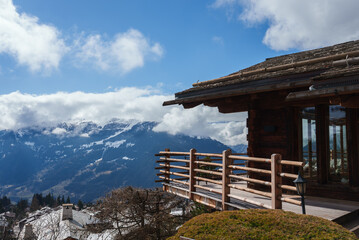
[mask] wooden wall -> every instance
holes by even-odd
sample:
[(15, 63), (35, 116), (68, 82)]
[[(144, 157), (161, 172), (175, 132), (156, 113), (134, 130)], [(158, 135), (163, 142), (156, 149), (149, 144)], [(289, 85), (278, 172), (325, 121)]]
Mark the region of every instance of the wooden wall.
[[(270, 158), (271, 154), (276, 153), (281, 154), (283, 159), (302, 161), (300, 158), (301, 148), (301, 125), (299, 115), (299, 108), (293, 107), (283, 107), (285, 108), (266, 110), (268, 109), (253, 109), (248, 111), (247, 128), (248, 126), (248, 156)], [(359, 119), (359, 111), (355, 110), (350, 110), (348, 116), (348, 127), (349, 133), (348, 146), (349, 166), (351, 173), (350, 185), (328, 183), (325, 177), (328, 170), (324, 166), (328, 157), (324, 154), (318, 154), (318, 161), (323, 164), (317, 164), (321, 173), (316, 181), (308, 183), (307, 195), (359, 201), (359, 153), (358, 149)], [(262, 163), (250, 162), (248, 167), (256, 167), (266, 169), (270, 169), (270, 165)], [(249, 176), (259, 179), (270, 181), (270, 176), (251, 172)], [(248, 184), (248, 187), (263, 190), (271, 190), (265, 186), (254, 184)], [(292, 167), (287, 167), (285, 171), (297, 174), (299, 169)], [(317, 131), (317, 143), (326, 142), (327, 137), (323, 135), (324, 140), (320, 142), (320, 137), (321, 131)], [(292, 179), (285, 179), (284, 184), (291, 184)], [(322, 119), (326, 118), (326, 114), (321, 113)], [(322, 106), (317, 106), (319, 113)], [(317, 146), (318, 152), (321, 148)], [(324, 148), (322, 152), (327, 152)], [(316, 120), (320, 122), (321, 118)], [(327, 145), (323, 143), (323, 147)]]
[(247, 125), (248, 129), (248, 153), (250, 156), (270, 158), (271, 154), (276, 153), (281, 154), (283, 159), (298, 160), (298, 157), (296, 153), (298, 153), (298, 122), (297, 111), (295, 108), (287, 107), (287, 108), (267, 110), (250, 110), (248, 113)]
[[(249, 156), (258, 157), (270, 158), (272, 153), (278, 153), (282, 155), (282, 159), (293, 160), (298, 161), (298, 156), (300, 144), (298, 142), (298, 129), (299, 123), (298, 110), (293, 107), (286, 107), (286, 108), (266, 110), (250, 110), (248, 113), (247, 125), (248, 129), (248, 147), (247, 151)], [(270, 169), (270, 165), (252, 162), (250, 162), (248, 167), (257, 167), (265, 169)], [(270, 181), (270, 177), (254, 173), (250, 173), (251, 178), (252, 177)], [(250, 184), (248, 186), (253, 188), (265, 190), (265, 187), (254, 184)], [(290, 169), (283, 169), (286, 171), (297, 173), (299, 170), (293, 167), (287, 167)]]

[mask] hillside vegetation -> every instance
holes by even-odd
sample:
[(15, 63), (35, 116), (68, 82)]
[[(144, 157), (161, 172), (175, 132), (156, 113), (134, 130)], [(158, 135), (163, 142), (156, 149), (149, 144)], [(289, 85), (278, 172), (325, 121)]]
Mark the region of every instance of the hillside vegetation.
[(178, 239), (182, 236), (198, 240), (205, 239), (227, 239), (292, 239), (357, 239), (355, 235), (336, 223), (317, 217), (297, 214), (280, 210), (245, 210), (218, 212), (199, 215), (186, 222), (178, 231), (177, 234), (169, 239), (173, 240)]

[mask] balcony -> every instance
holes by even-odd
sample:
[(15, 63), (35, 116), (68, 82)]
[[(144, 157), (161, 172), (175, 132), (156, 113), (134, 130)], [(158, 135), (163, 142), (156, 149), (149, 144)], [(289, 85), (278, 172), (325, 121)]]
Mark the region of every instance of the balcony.
[[(234, 154), (229, 149), (220, 154), (214, 153), (200, 153), (193, 149), (188, 152), (172, 152), (168, 149), (155, 155), (160, 158), (157, 160), (159, 173), (156, 175), (160, 178), (155, 182), (162, 182), (163, 190), (187, 199), (195, 201), (219, 210), (257, 208), (280, 209), (297, 213), (302, 213), (300, 198), (292, 181), (297, 178), (297, 174), (293, 174), (293, 172), (303, 168), (304, 163), (302, 162), (287, 160), (283, 160), (280, 154), (272, 154), (270, 158), (249, 157), (244, 154)], [(359, 203), (348, 201), (314, 197), (306, 197), (306, 204), (307, 214), (322, 217), (331, 220), (337, 219), (358, 209)], [(255, 166), (263, 166), (263, 168), (255, 167), (250, 163), (256, 163)], [(262, 187), (257, 187), (253, 188), (253, 185)]]

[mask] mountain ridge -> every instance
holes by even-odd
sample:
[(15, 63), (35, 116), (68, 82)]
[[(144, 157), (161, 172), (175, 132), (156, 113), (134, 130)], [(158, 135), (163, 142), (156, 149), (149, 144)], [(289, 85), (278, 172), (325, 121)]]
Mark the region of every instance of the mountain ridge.
[(199, 151), (208, 152), (221, 152), (228, 147), (214, 140), (206, 138), (199, 138), (182, 135), (171, 135), (166, 133), (151, 131), (157, 123), (153, 122), (147, 122), (114, 120), (102, 126), (92, 122), (68, 123), (62, 123), (52, 127), (32, 127), (15, 130), (0, 130), (0, 163), (2, 167), (0, 171), (0, 195), (7, 195), (13, 199), (30, 198), (36, 192), (47, 194), (49, 191), (55, 195), (69, 195), (73, 199), (81, 199), (87, 201), (92, 201), (105, 194), (115, 188), (130, 185), (138, 187), (155, 187), (160, 185), (155, 183), (155, 153), (168, 148), (178, 151), (187, 151), (191, 148), (195, 148)]

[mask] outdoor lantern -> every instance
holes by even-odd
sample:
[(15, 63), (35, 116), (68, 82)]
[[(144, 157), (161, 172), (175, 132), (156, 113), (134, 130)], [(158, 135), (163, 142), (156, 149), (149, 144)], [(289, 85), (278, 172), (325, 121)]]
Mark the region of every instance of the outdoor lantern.
[(304, 195), (306, 192), (306, 184), (307, 182), (301, 175), (299, 171), (298, 175), (297, 179), (296, 179), (293, 181), (296, 187), (297, 191), (300, 196), (304, 196)]
[(302, 209), (303, 214), (306, 214), (305, 208), (304, 195), (306, 192), (306, 185), (307, 181), (301, 176), (300, 172), (298, 172), (298, 178), (293, 181), (296, 187), (298, 193), (301, 197), (301, 201)]

